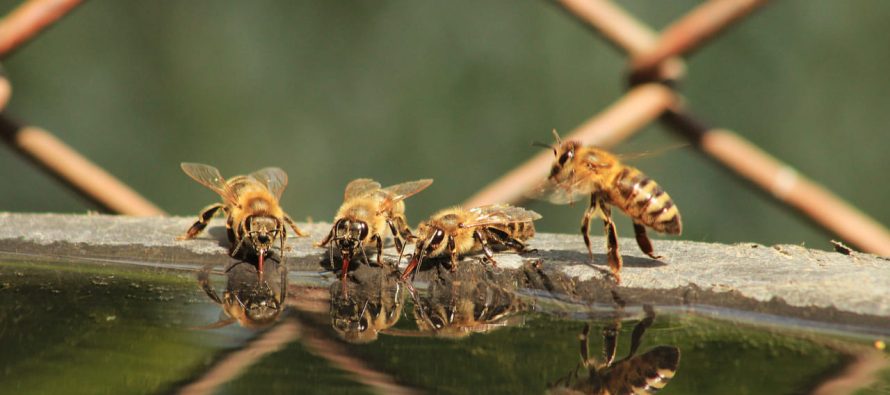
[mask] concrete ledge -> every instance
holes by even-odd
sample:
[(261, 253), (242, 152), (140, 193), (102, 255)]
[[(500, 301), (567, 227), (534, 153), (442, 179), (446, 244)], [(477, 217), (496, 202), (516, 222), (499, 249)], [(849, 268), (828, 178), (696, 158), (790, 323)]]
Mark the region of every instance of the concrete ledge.
[[(632, 238), (619, 240), (626, 267), (622, 271), (623, 284), (617, 288), (602, 275), (607, 268), (604, 250), (595, 251), (595, 263), (590, 265), (580, 235), (539, 234), (529, 245), (539, 251), (521, 255), (501, 253), (496, 276), (524, 288), (545, 290), (566, 299), (583, 303), (609, 301), (611, 290), (616, 289), (632, 301), (673, 305), (708, 305), (846, 325), (867, 326), (869, 331), (890, 332), (890, 259), (855, 252), (850, 255), (786, 245), (768, 247), (751, 243), (728, 245), (670, 240), (654, 240), (655, 252), (666, 257), (663, 261), (652, 260), (641, 253)], [(229, 245), (221, 220), (215, 220), (197, 240), (174, 241), (194, 221), (194, 217), (144, 218), (97, 215), (20, 214), (0, 213), (0, 259), (53, 259), (57, 257), (88, 259), (105, 259), (156, 266), (195, 270), (205, 263), (218, 262), (223, 265), (234, 260), (227, 255)], [(288, 240), (287, 264), (291, 270), (316, 272), (329, 270), (326, 250), (313, 247), (330, 229), (330, 223), (299, 224), (311, 237)], [(417, 278), (422, 281), (438, 274), (426, 265)], [(397, 258), (394, 248), (388, 247), (385, 255), (391, 263)], [(462, 265), (478, 265), (478, 260), (471, 257), (463, 260)], [(595, 238), (594, 245), (605, 246), (602, 237)]]

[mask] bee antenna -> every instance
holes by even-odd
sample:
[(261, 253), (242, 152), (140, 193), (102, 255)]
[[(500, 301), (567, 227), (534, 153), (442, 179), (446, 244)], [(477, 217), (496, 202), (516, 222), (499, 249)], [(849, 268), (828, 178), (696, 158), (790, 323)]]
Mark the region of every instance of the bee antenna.
[(555, 138), (557, 145), (561, 144), (561, 140), (562, 141), (556, 129), (554, 129), (556, 128), (552, 129), (552, 133)]
[(553, 148), (551, 146), (551, 145), (537, 141), (535, 141), (531, 143), (531, 146), (535, 146), (540, 147), (547, 149)]

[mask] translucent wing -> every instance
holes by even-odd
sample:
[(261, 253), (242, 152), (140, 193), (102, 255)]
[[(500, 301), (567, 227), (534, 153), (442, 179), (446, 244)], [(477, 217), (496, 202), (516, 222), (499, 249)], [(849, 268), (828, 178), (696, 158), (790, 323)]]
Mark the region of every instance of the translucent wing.
[(532, 199), (549, 201), (554, 204), (570, 204), (583, 198), (592, 193), (594, 188), (580, 179), (568, 180), (564, 182), (553, 181), (548, 179), (543, 181), (531, 189), (525, 196)]
[(428, 187), (433, 183), (433, 179), (421, 179), (423, 180), (412, 181), (390, 186), (383, 189), (386, 195), (385, 200), (381, 206), (381, 211), (386, 210), (396, 203), (416, 194)]
[(368, 194), (381, 189), (381, 184), (371, 179), (364, 178), (351, 181), (346, 187), (344, 195), (344, 200)]
[(181, 167), (184, 172), (196, 181), (220, 195), (227, 203), (236, 204), (237, 202), (236, 196), (231, 192), (226, 183), (226, 180), (222, 177), (217, 169), (211, 166), (197, 163), (181, 163)]
[(647, 158), (661, 156), (667, 152), (683, 148), (690, 146), (690, 143), (678, 143), (654, 149), (645, 151), (627, 153), (615, 154), (621, 161), (632, 161)]
[(505, 204), (495, 204), (473, 208), (468, 211), (476, 215), (468, 221), (459, 225), (464, 228), (497, 224), (505, 224), (521, 222), (530, 222), (542, 218), (540, 214), (530, 210)]
[(252, 173), (249, 176), (264, 184), (278, 200), (288, 184), (288, 177), (285, 171), (276, 167), (267, 167)]

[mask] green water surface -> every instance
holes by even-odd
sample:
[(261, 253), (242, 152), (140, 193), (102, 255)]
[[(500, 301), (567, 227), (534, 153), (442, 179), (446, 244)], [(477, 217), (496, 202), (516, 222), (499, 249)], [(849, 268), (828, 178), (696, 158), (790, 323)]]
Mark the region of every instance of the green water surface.
[[(218, 320), (221, 310), (198, 287), (195, 272), (68, 263), (62, 264), (11, 262), (0, 265), (0, 392), (22, 394), (97, 394), (168, 393), (194, 382), (236, 350), (246, 347), (275, 328), (260, 330), (245, 329), (236, 325), (215, 329), (193, 329)], [(591, 324), (590, 356), (600, 357), (602, 348), (601, 328), (613, 321), (603, 314), (571, 314), (543, 309), (523, 314), (516, 324), (458, 338), (420, 336), (413, 318), (411, 297), (406, 299), (400, 321), (375, 341), (363, 344), (341, 342), (330, 327), (330, 318), (325, 308), (309, 309), (290, 303), (276, 325), (286, 322), (300, 328), (297, 338), (265, 354), (216, 386), (215, 393), (373, 393), (381, 391), (340, 360), (325, 353), (324, 343), (394, 384), (428, 393), (545, 393), (548, 385), (573, 370), (580, 360), (578, 335), (585, 323)], [(860, 338), (739, 323), (689, 314), (659, 313), (644, 335), (638, 355), (657, 345), (674, 346), (682, 352), (678, 370), (662, 394), (768, 394), (805, 393), (840, 370), (862, 350), (868, 350), (868, 342)], [(618, 359), (627, 354), (632, 330), (643, 315), (630, 313), (623, 321), (618, 340)], [(890, 371), (886, 367), (878, 374), (879, 380), (857, 393), (884, 393), (890, 386)], [(290, 296), (300, 299), (312, 289), (301, 289)], [(225, 279), (214, 278), (213, 286), (224, 287)]]

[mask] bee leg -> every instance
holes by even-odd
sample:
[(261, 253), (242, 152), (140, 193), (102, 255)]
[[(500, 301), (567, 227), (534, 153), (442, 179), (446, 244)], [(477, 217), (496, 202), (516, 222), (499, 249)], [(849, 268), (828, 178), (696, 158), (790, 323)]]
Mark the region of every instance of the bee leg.
[(585, 323), (585, 325), (582, 331), (579, 335), (580, 355), (583, 363), (586, 367), (589, 363), (590, 358), (589, 355), (589, 337), (590, 327), (589, 323)]
[(308, 235), (307, 234), (301, 231), (297, 226), (293, 220), (286, 214), (282, 216), (284, 220), (294, 231), (296, 236), (299, 237), (305, 237)]
[(643, 307), (646, 314), (645, 318), (638, 323), (634, 328), (631, 340), (631, 347), (627, 358), (629, 358), (635, 354), (641, 343), (642, 337), (648, 327), (653, 323), (655, 316), (654, 310), (651, 305), (644, 305)]
[(449, 236), (447, 245), (450, 253), (451, 272), (455, 272), (458, 263), (457, 258), (457, 252), (455, 243), (454, 238)]
[(588, 208), (586, 209), (582, 220), (581, 231), (586, 246), (588, 250), (590, 260), (593, 261), (593, 257), (589, 233), (590, 222), (592, 217), (596, 211), (597, 207), (597, 199), (595, 194), (592, 194), (590, 204)]
[(484, 232), (480, 229), (476, 229), (473, 234), (474, 238), (481, 244), (484, 255), (492, 265), (496, 268), (497, 264), (493, 257), (493, 252), (487, 240), (488, 238), (487, 236), (488, 232)]
[(602, 211), (607, 241), (607, 256), (610, 269), (617, 282), (620, 284), (620, 271), (623, 265), (622, 258), (620, 254), (616, 228), (611, 216), (611, 210), (604, 203), (600, 207)]
[(335, 230), (336, 222), (334, 227), (333, 225), (331, 229), (329, 232), (325, 237), (324, 239), (314, 244), (315, 247), (324, 247), (328, 245), (332, 240), (335, 236)]
[(400, 233), (392, 219), (387, 219), (387, 223), (390, 230), (393, 236), (394, 241), (397, 251), (401, 256), (404, 246), (401, 233)]
[(282, 265), (279, 265), (278, 269), (280, 273), (280, 287), (278, 299), (279, 304), (279, 308), (283, 308), (282, 307), (287, 297), (287, 274), (288, 270), (286, 266)]
[(655, 255), (651, 242), (647, 235), (644, 225), (634, 222), (634, 227), (635, 235), (637, 243), (641, 250), (643, 252), (652, 258), (658, 260), (663, 258), (663, 256)]
[(503, 240), (503, 244), (508, 247), (512, 249), (518, 253), (526, 251), (527, 246), (521, 241), (517, 239), (513, 238), (507, 238), (509, 239)]
[(280, 255), (279, 260), (280, 266), (284, 265), (285, 261), (285, 250), (287, 234), (286, 228), (283, 225), (279, 224), (279, 229), (281, 234), (280, 241)]
[(382, 237), (378, 236), (380, 235), (375, 235), (374, 238), (376, 239), (377, 257), (376, 256), (378, 266), (383, 267), (382, 255), (383, 253), (383, 242)]
[(223, 303), (220, 297), (212, 287), (210, 283), (209, 277), (210, 271), (212, 268), (212, 263), (204, 266), (198, 274), (198, 280), (201, 287), (208, 296), (216, 303), (222, 305)]
[(604, 341), (603, 346), (603, 354), (604, 360), (607, 366), (610, 366), (614, 360), (617, 348), (617, 339), (620, 332), (621, 324), (620, 317), (616, 317), (615, 321), (603, 328), (603, 332), (602, 332)]
[(199, 213), (197, 221), (189, 228), (185, 234), (177, 237), (177, 240), (185, 240), (194, 238), (205, 229), (208, 224), (210, 219), (216, 214), (218, 210), (224, 208), (224, 204), (220, 203), (216, 203), (206, 207)]

